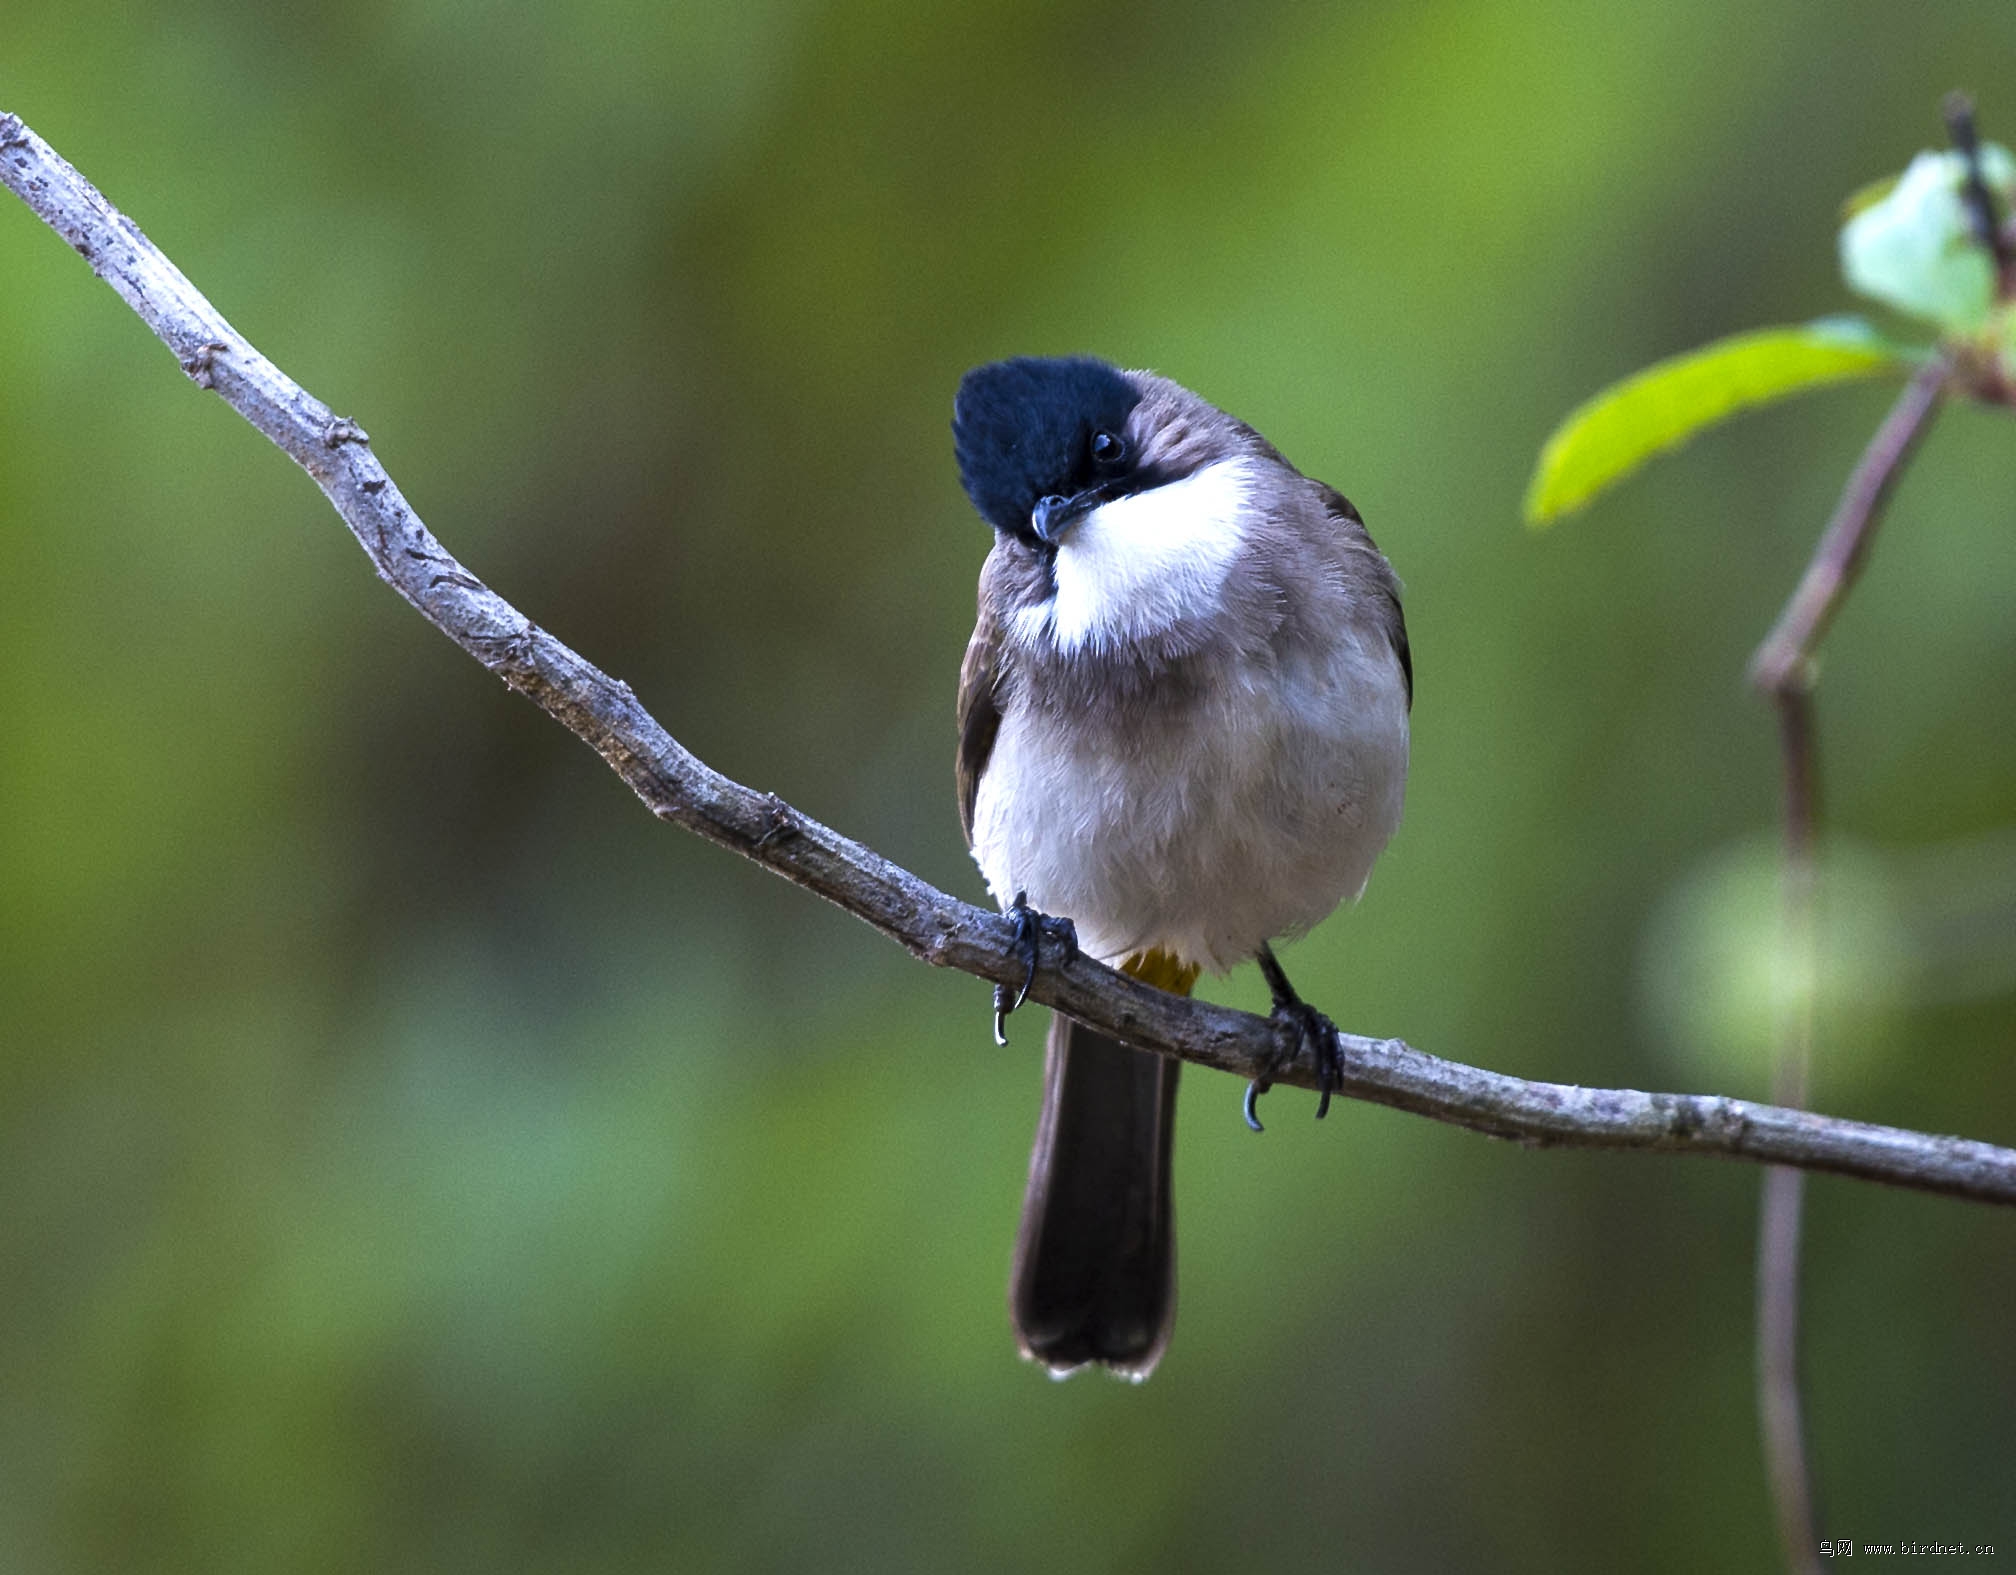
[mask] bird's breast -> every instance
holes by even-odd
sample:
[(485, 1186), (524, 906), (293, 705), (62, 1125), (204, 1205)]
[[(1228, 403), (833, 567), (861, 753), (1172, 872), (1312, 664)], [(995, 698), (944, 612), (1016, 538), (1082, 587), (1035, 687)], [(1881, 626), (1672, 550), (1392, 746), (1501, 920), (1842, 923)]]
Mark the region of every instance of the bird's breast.
[(999, 901), (1025, 890), (1037, 908), (1073, 918), (1086, 951), (1110, 961), (1153, 947), (1215, 970), (1229, 969), (1274, 936), (1305, 928), (1359, 891), (1400, 817), (1407, 761), (1407, 707), (1402, 677), (1390, 644), (1375, 629), (1349, 626), (1316, 648), (1289, 655), (1206, 650), (1151, 677), (1105, 682), (1085, 662), (1059, 669), (1049, 685), (1035, 671), (1011, 695), (975, 803), (973, 853)]

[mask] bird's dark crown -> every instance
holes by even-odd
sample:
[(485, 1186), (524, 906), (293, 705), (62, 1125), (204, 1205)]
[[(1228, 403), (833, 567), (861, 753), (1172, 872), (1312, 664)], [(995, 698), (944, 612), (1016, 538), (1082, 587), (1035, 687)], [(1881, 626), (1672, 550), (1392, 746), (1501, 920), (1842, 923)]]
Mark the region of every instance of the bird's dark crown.
[(1095, 453), (1095, 439), (1123, 434), (1130, 413), (1143, 397), (1135, 382), (1111, 365), (1091, 357), (1023, 358), (985, 364), (966, 373), (956, 397), (952, 431), (963, 486), (978, 512), (995, 528), (1034, 542), (1031, 515), (1039, 499), (1054, 495), (1072, 497), (1108, 478), (1129, 456), (1103, 442), (1109, 457)]

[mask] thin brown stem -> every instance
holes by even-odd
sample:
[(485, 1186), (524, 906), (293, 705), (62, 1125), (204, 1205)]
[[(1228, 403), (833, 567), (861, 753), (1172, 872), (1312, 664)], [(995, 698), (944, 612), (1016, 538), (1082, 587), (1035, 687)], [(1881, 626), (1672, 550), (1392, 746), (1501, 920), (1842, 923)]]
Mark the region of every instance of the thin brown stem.
[[(1773, 1072), (1773, 1098), (1783, 1107), (1802, 1108), (1808, 1099), (1818, 976), (1816, 833), (1819, 821), (1812, 654), (1863, 565), (1877, 525), (1903, 468), (1929, 428), (1951, 371), (1943, 358), (1922, 367), (1903, 391), (1861, 457), (1793, 595), (1751, 663), (1750, 678), (1773, 702), (1778, 712), (1783, 782), (1783, 910), (1780, 964), (1781, 1024)], [(1787, 1569), (1808, 1575), (1820, 1570), (1810, 1468), (1805, 1447), (1798, 1357), (1800, 1246), (1804, 1177), (1797, 1170), (1772, 1167), (1764, 1177), (1757, 1259), (1756, 1340), (1759, 1415), (1767, 1478)]]
[(1814, 1036), (1814, 1011), (1818, 980), (1816, 833), (1818, 821), (1816, 706), (1809, 683), (1789, 683), (1774, 694), (1779, 715), (1783, 784), (1782, 956), (1780, 970), (1780, 1033), (1772, 1083), (1774, 1101), (1792, 1107), (1803, 1107), (1807, 1101)]
[(1813, 1575), (1820, 1570), (1817, 1530), (1805, 1442), (1798, 1370), (1798, 1270), (1805, 1175), (1797, 1169), (1773, 1166), (1765, 1171), (1757, 1257), (1756, 1354), (1759, 1412), (1767, 1477), (1781, 1549), (1788, 1569), (1798, 1575)]
[(1957, 91), (1949, 94), (1942, 105), (1952, 144), (1965, 160), (1966, 172), (1962, 192), (1977, 242), (1988, 252), (1995, 269), (1997, 296), (2005, 301), (2016, 295), (2016, 245), (2012, 245), (2009, 232), (1997, 216), (1994, 198), (1984, 177), (1973, 103), (1967, 94)]
[(1929, 429), (1951, 369), (1942, 357), (1921, 367), (1901, 393), (1859, 461), (1799, 583), (1774, 626), (1753, 657), (1749, 671), (1753, 685), (1774, 697), (1789, 685), (1806, 683), (1804, 668), (1842, 600), (1859, 573), (1879, 518), (1904, 464)]
[[(1771, 1166), (1764, 1176), (1756, 1266), (1756, 1357), (1759, 1417), (1767, 1474), (1785, 1565), (1797, 1575), (1813, 1575), (1820, 1567), (1809, 1461), (1805, 1448), (1798, 1352), (1803, 1172)], [(1773, 1100), (1795, 1109), (1806, 1104), (1812, 1055), (1818, 963), (1814, 837), (1818, 817), (1813, 702), (1802, 663), (1798, 679), (1777, 690), (1784, 781), (1784, 831), (1781, 953), (1778, 970), (1781, 1024), (1773, 1075)]]

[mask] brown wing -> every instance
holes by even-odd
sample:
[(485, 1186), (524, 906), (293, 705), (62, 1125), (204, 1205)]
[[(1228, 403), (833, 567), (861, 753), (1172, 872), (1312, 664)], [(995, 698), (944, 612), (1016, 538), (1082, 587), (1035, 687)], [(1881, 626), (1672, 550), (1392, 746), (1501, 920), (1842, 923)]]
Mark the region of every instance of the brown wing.
[(974, 808), (980, 779), (993, 749), (1001, 719), (997, 698), (1001, 641), (999, 624), (984, 597), (976, 626), (962, 662), (957, 709), (958, 746), (956, 774), (962, 831), (970, 848), (972, 840)]
[(1401, 667), (1405, 683), (1408, 709), (1410, 713), (1414, 692), (1414, 679), (1410, 646), (1397, 594), (1393, 599), (1393, 622), (1389, 634)]
[(1334, 488), (1318, 483), (1325, 511), (1333, 518), (1346, 523), (1346, 527), (1376, 562), (1380, 572), (1374, 576), (1374, 584), (1390, 610), (1386, 631), (1403, 673), (1410, 712), (1414, 693), (1414, 681), (1410, 646), (1406, 630), (1397, 578), (1365, 528), (1362, 517), (1348, 499)]

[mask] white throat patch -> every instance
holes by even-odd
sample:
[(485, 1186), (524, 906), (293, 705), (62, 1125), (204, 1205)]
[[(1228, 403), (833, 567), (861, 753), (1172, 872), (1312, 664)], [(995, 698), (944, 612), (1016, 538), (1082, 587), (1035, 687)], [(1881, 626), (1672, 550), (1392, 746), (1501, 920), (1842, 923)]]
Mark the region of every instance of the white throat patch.
[(1244, 510), (1250, 494), (1251, 461), (1242, 457), (1216, 462), (1174, 482), (1101, 505), (1072, 526), (1055, 552), (1055, 597), (1017, 614), (1017, 633), (1032, 643), (1044, 638), (1061, 651), (1103, 650), (1153, 635), (1186, 618), (1206, 616), (1218, 609), (1225, 577), (1244, 542)]

